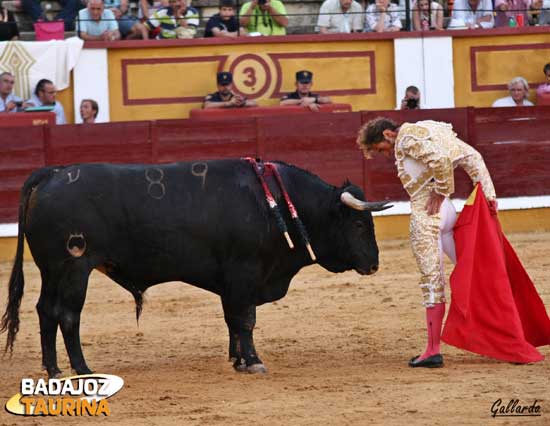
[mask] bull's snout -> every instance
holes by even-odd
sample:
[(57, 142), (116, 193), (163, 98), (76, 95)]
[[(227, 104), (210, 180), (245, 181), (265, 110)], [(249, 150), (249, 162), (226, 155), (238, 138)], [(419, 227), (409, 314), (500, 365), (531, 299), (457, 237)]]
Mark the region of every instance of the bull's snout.
[(364, 275), (369, 275), (373, 274), (378, 271), (379, 266), (376, 264), (377, 265), (372, 265), (369, 270), (358, 268), (356, 270), (359, 274)]

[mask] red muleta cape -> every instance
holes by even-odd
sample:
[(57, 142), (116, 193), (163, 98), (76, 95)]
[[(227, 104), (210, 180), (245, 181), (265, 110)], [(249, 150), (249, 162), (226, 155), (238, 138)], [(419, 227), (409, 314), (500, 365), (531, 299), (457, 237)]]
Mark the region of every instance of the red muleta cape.
[(497, 359), (517, 363), (530, 363), (545, 359), (535, 347), (550, 344), (550, 320), (543, 304), (532, 282), (510, 244), (502, 232), (497, 216), (492, 216), (480, 185), (477, 185), (467, 201), (454, 227), (454, 236), (456, 247), (457, 263), (450, 279), (452, 298), (448, 315), (442, 336), (444, 342), (462, 349)]

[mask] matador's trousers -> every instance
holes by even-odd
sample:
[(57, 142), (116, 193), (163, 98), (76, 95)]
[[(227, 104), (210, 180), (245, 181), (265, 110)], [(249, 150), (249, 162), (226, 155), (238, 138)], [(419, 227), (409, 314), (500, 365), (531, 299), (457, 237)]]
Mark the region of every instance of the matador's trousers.
[(456, 211), (451, 201), (447, 197), (443, 202), (439, 213), (429, 216), (426, 210), (426, 203), (433, 186), (429, 184), (411, 199), (410, 239), (412, 249), (421, 275), (420, 284), (423, 300), (422, 304), (426, 307), (432, 307), (436, 304), (445, 302), (445, 275), (443, 265), (443, 252), (456, 264), (456, 258), (453, 234), (453, 227), (456, 221)]

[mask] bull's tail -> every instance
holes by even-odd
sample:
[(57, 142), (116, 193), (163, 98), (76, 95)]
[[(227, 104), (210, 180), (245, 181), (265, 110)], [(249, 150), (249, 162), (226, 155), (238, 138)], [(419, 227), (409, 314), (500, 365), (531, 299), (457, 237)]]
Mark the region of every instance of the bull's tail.
[(23, 257), (24, 249), (24, 240), (26, 228), (26, 221), (28, 201), (33, 189), (42, 181), (52, 176), (54, 172), (54, 168), (43, 168), (34, 172), (25, 182), (21, 191), (18, 218), (18, 236), (16, 254), (9, 282), (9, 286), (8, 301), (6, 309), (2, 317), (0, 327), (0, 333), (7, 331), (7, 339), (5, 351), (13, 352), (13, 345), (19, 330), (19, 310), (24, 291)]
[(143, 306), (143, 292), (139, 290), (134, 290), (133, 289), (132, 294), (134, 296), (136, 308), (136, 321), (139, 328), (139, 319), (142, 312)]

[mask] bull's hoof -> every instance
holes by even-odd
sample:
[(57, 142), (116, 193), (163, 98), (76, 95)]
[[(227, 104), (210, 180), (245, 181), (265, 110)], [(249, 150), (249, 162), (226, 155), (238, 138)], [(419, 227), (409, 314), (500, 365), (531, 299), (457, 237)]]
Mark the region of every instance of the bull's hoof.
[(258, 363), (260, 364), (254, 364), (247, 367), (246, 371), (251, 374), (267, 374), (267, 369), (263, 363)]
[(62, 376), (62, 371), (58, 369), (55, 370), (51, 372), (48, 372), (48, 378), (52, 379), (53, 378), (61, 378)]
[(247, 367), (244, 359), (242, 358), (238, 358), (240, 359), (235, 359), (234, 363), (233, 364), (233, 368), (238, 372), (242, 372), (240, 373), (247, 372)]
[(48, 377), (49, 378), (59, 378), (62, 376), (62, 372), (58, 367), (54, 367), (50, 368), (43, 366), (43, 368), (47, 371)]
[(77, 375), (84, 375), (93, 374), (93, 371), (91, 370), (86, 366), (85, 366), (81, 368), (72, 368), (72, 372), (76, 374)]

